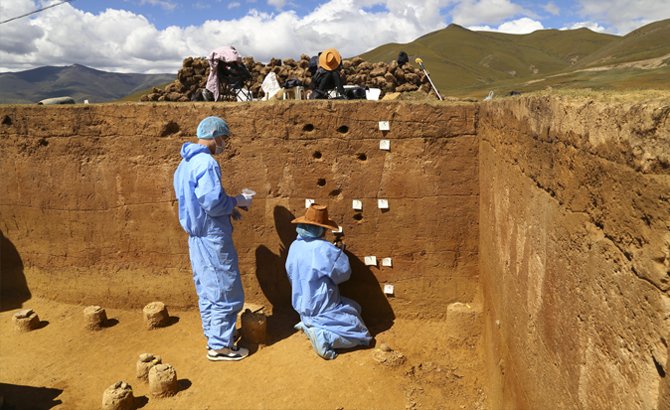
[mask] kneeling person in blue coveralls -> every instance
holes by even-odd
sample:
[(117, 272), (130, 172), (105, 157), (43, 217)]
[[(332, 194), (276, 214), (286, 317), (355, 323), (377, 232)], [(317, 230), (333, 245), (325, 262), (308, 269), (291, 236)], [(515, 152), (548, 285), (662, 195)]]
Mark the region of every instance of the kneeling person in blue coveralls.
[(249, 354), (247, 349), (235, 346), (234, 337), (237, 315), (243, 309), (244, 295), (238, 265), (238, 256), (232, 240), (233, 227), (230, 219), (240, 220), (241, 214), (235, 207), (250, 207), (254, 195), (244, 193), (234, 197), (228, 196), (222, 186), (220, 166), (212, 156), (222, 154), (229, 136), (229, 128), (225, 121), (217, 117), (208, 117), (201, 121), (197, 129), (198, 143), (184, 143), (181, 149), (182, 160), (174, 175), (174, 187), (179, 206), (179, 220), (183, 228), (189, 235), (189, 251), (204, 333), (208, 341), (208, 359), (214, 361), (243, 359)]
[(351, 269), (348, 258), (342, 249), (323, 239), (326, 229), (338, 230), (338, 225), (328, 217), (327, 206), (312, 204), (303, 217), (295, 219), (292, 223), (297, 223), (298, 238), (290, 246), (286, 263), (286, 269), (292, 288), (292, 306), (300, 314), (301, 322), (295, 325), (296, 329), (301, 330), (308, 336), (315, 352), (324, 359), (333, 359), (338, 356), (334, 349), (345, 349), (360, 346), (368, 346), (372, 338), (360, 315), (361, 306), (353, 300), (340, 296), (338, 284), (350, 279)]

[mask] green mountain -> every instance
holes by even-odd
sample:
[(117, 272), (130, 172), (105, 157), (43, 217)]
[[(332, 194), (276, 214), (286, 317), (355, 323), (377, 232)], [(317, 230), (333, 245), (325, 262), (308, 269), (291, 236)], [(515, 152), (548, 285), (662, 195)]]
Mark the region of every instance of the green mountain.
[(44, 99), (67, 96), (71, 97), (78, 103), (83, 103), (85, 99), (92, 103), (109, 102), (128, 95), (174, 79), (176, 74), (148, 74), (114, 73), (97, 70), (77, 64), (61, 67), (47, 66), (20, 72), (0, 73), (0, 104), (23, 104), (36, 103)]
[[(442, 94), (460, 96), (485, 96), (489, 90), (505, 93), (512, 90), (525, 92), (553, 88), (586, 88), (606, 90), (657, 88), (670, 89), (670, 40), (670, 19), (647, 25), (623, 37), (595, 32), (585, 28), (573, 30), (540, 30), (529, 34), (519, 35), (469, 30), (454, 24), (421, 37), (407, 44), (387, 44), (360, 55), (366, 61), (372, 62), (396, 60), (400, 51), (405, 51), (410, 57), (410, 62), (418, 68), (415, 59), (421, 58), (435, 85)], [(642, 61), (663, 58), (667, 59), (651, 67), (643, 67)]]

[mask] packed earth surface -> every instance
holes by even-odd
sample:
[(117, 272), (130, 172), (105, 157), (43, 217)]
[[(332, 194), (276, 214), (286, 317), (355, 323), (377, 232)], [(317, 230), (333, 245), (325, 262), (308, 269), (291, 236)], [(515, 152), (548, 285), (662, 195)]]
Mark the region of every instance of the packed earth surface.
[[(476, 341), (469, 345), (446, 345), (443, 338), (446, 329), (443, 321), (398, 320), (392, 328), (375, 336), (375, 347), (341, 353), (336, 359), (328, 361), (316, 356), (306, 335), (291, 328), (297, 321), (294, 315), (268, 316), (268, 338), (265, 345), (241, 344), (250, 348), (251, 356), (239, 362), (212, 362), (206, 359), (206, 344), (197, 310), (169, 311), (172, 323), (164, 328), (145, 330), (141, 310), (106, 309), (110, 324), (98, 332), (86, 330), (83, 311), (85, 306), (34, 299), (25, 303), (41, 316), (42, 327), (26, 334), (14, 331), (11, 317), (15, 311), (0, 312), (0, 328), (2, 348), (0, 355), (1, 393), (5, 400), (2, 409), (93, 409), (101, 407), (103, 391), (118, 380), (131, 384), (137, 408), (148, 409), (480, 409), (489, 408), (485, 392), (481, 342)], [(155, 399), (149, 393), (148, 383), (136, 379), (136, 363), (143, 352), (161, 356), (163, 362), (172, 365), (177, 373), (179, 392), (171, 398)], [(382, 352), (379, 346), (387, 343), (394, 352)], [(405, 360), (396, 360), (395, 352), (401, 353)]]

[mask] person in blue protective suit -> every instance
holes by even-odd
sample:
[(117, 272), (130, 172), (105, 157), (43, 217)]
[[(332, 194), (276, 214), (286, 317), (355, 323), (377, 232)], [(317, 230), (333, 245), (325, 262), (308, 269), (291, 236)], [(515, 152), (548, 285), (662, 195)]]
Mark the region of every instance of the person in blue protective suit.
[(253, 191), (244, 190), (242, 194), (232, 197), (227, 195), (222, 185), (220, 166), (213, 157), (223, 152), (230, 133), (227, 123), (218, 117), (208, 117), (201, 121), (197, 129), (197, 143), (184, 143), (181, 149), (182, 160), (174, 175), (174, 187), (179, 206), (179, 218), (181, 226), (189, 235), (188, 243), (194, 283), (199, 299), (199, 305), (204, 333), (208, 341), (208, 359), (213, 361), (242, 359), (248, 355), (248, 350), (234, 345), (234, 334), (238, 312), (243, 308), (244, 296), (238, 265), (238, 256), (232, 240), (233, 227), (230, 219), (239, 220), (242, 214), (235, 207), (249, 207), (253, 199)]
[(292, 223), (297, 223), (298, 238), (290, 245), (285, 267), (292, 287), (292, 306), (300, 314), (301, 322), (295, 325), (296, 329), (301, 330), (308, 336), (315, 352), (324, 359), (333, 359), (337, 357), (336, 349), (345, 349), (360, 346), (368, 346), (372, 338), (360, 315), (361, 306), (353, 300), (340, 296), (338, 284), (350, 279), (351, 269), (348, 258), (344, 252), (343, 245), (339, 247), (323, 239), (326, 229), (338, 229), (338, 225), (328, 217), (327, 206), (312, 204), (303, 217), (295, 219)]

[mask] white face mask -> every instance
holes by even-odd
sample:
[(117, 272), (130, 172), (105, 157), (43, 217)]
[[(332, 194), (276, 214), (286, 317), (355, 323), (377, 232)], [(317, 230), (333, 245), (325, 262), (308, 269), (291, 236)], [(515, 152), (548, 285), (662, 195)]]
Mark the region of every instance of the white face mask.
[(225, 139), (224, 140), (222, 136), (222, 145), (218, 145), (216, 141), (216, 138), (214, 141), (216, 145), (216, 149), (215, 150), (214, 155), (218, 155), (224, 152), (226, 144)]

